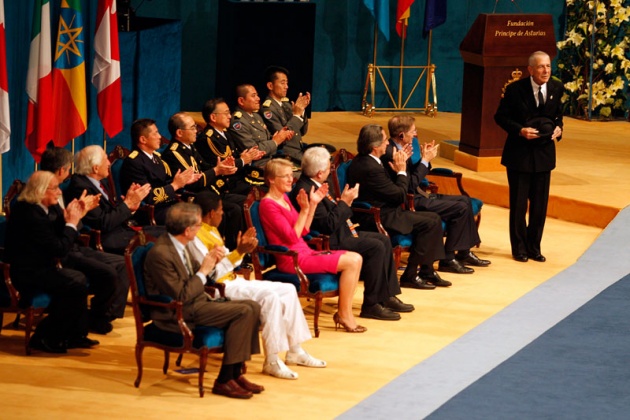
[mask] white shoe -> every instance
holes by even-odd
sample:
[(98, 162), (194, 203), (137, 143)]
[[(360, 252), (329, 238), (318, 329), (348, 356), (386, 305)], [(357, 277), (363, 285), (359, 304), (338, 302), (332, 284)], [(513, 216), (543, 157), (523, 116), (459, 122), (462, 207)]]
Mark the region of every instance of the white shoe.
[(282, 360), (278, 359), (277, 361), (269, 363), (265, 363), (263, 367), (263, 373), (279, 378), (284, 379), (298, 379), (298, 374), (287, 367)]
[(327, 366), (327, 364), (325, 361), (317, 359), (305, 352), (300, 354), (287, 352), (285, 361), (287, 365), (297, 365), (309, 367), (319, 368), (323, 368)]

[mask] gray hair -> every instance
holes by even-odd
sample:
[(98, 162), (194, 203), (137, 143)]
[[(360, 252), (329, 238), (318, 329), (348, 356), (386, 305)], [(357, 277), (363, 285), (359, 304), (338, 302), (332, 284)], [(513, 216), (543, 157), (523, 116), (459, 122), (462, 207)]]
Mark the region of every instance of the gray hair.
[(50, 183), (55, 177), (55, 176), (52, 172), (39, 170), (33, 173), (28, 180), (24, 188), (18, 197), (18, 201), (24, 201), (31, 204), (40, 204)]
[(185, 202), (180, 202), (173, 205), (168, 209), (165, 222), (165, 226), (168, 233), (175, 236), (184, 233), (185, 229), (193, 226), (198, 222), (201, 217), (201, 209), (199, 205)]
[(309, 147), (304, 153), (302, 158), (301, 167), (303, 174), (310, 178), (314, 178), (319, 171), (325, 171), (328, 167), (331, 157), (329, 151), (324, 147)]
[(528, 63), (529, 66), (535, 66), (537, 58), (542, 56), (543, 57), (549, 57), (549, 56), (546, 52), (540, 51), (536, 51), (529, 56)]
[(363, 155), (367, 155), (371, 154), (374, 148), (380, 146), (383, 141), (383, 135), (382, 137), (383, 130), (382, 126), (374, 124), (370, 124), (361, 128), (357, 142), (357, 149), (359, 154)]
[(88, 175), (92, 173), (94, 165), (101, 165), (103, 160), (103, 155), (104, 151), (101, 146), (95, 145), (91, 145), (84, 148), (75, 154), (75, 173), (81, 175)]

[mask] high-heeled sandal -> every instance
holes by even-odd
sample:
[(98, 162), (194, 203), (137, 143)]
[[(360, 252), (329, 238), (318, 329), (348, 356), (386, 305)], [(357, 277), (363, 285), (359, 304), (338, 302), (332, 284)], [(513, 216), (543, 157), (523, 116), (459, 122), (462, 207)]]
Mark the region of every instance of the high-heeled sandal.
[(344, 328), (346, 332), (353, 333), (362, 333), (367, 331), (367, 328), (363, 326), (359, 325), (353, 328), (351, 328), (343, 322), (340, 318), (338, 313), (333, 314), (333, 320), (335, 324), (335, 330), (337, 330), (340, 326)]

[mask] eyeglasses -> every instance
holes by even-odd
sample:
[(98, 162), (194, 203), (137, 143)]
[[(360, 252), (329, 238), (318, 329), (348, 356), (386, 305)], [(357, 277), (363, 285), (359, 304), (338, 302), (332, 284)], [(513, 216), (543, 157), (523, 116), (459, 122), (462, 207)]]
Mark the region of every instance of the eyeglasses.
[(195, 125), (187, 128), (179, 128), (182, 130), (192, 130), (197, 131), (197, 126)]
[(232, 114), (231, 113), (228, 109), (227, 111), (219, 112), (213, 112), (213, 114), (228, 115)]

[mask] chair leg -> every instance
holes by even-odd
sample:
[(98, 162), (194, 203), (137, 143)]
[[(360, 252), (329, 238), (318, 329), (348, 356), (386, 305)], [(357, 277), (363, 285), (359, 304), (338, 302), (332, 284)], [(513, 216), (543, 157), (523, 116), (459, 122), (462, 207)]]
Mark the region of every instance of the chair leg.
[(320, 333), (319, 326), (319, 317), (323, 299), (320, 293), (316, 297), (315, 301), (314, 320), (314, 329), (315, 337), (318, 338)]
[(199, 378), (198, 382), (199, 392), (200, 397), (203, 398), (205, 391), (203, 385), (204, 376), (206, 368), (207, 361), (208, 355), (208, 347), (203, 347), (200, 354), (199, 359)]
[(19, 327), (20, 317), (20, 313), (18, 313), (17, 312), (16, 317), (12, 325), (13, 329), (18, 329)]
[[(33, 324), (34, 318), (34, 309), (31, 307), (29, 307), (25, 315), (26, 319), (25, 320), (25, 351), (26, 355), (30, 355), (31, 353), (29, 345)], [(18, 319), (19, 313), (17, 318), (16, 316), (16, 322)]]
[(178, 357), (176, 361), (176, 366), (180, 367), (183, 359), (183, 353), (180, 353), (178, 356)]
[(2, 331), (3, 325), (3, 318), (4, 312), (0, 312), (0, 332)]
[(394, 259), (396, 270), (398, 270), (400, 266), (401, 257), (402, 251), (400, 246), (398, 246), (393, 249)]
[(139, 387), (142, 377), (143, 373), (143, 369), (142, 356), (144, 346), (142, 344), (138, 343), (136, 345), (135, 352), (136, 360), (138, 371), (137, 377), (133, 385), (137, 388)]
[(163, 372), (166, 376), (168, 370), (170, 358), (170, 354), (168, 351), (164, 351), (164, 359)]

